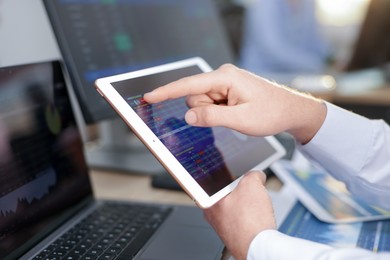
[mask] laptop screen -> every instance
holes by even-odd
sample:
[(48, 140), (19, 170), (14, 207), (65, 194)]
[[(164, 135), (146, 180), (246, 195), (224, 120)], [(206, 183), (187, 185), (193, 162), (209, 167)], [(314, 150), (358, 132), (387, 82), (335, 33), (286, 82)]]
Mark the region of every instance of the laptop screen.
[(92, 194), (87, 167), (84, 159), (82, 143), (77, 127), (59, 62), (55, 61), (17, 66), (0, 69), (0, 259), (34, 242), (55, 227), (63, 219), (67, 212)]

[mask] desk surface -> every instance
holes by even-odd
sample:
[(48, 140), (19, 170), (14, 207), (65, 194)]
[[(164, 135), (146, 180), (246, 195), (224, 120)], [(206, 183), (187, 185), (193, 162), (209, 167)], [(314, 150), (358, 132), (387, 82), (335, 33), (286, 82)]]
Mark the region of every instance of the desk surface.
[(379, 105), (390, 106), (390, 86), (387, 85), (382, 87), (360, 92), (354, 93), (350, 93), (346, 94), (344, 93), (335, 91), (332, 96), (331, 100), (336, 103), (350, 103), (360, 105)]
[(331, 91), (327, 91), (309, 92), (314, 96), (318, 97), (333, 103), (337, 103), (361, 105), (369, 105), (376, 106), (380, 105), (385, 106), (390, 106), (390, 84), (385, 86), (379, 87), (371, 89), (353, 92), (352, 91), (348, 92), (339, 91), (336, 89)]
[(153, 188), (151, 185), (151, 176), (135, 175), (129, 173), (119, 172), (111, 172), (95, 170), (92, 170), (90, 175), (95, 196), (100, 199), (108, 199), (131, 200), (150, 202), (169, 203), (188, 205), (196, 205), (184, 192)]
[[(150, 202), (155, 202), (171, 204), (194, 205), (195, 207), (195, 204), (185, 192), (154, 188), (151, 185), (151, 176), (137, 175), (121, 172), (112, 172), (96, 170), (92, 170), (90, 174), (92, 184), (95, 196), (100, 199), (108, 199), (131, 200)], [(280, 189), (281, 185), (280, 181), (276, 177), (272, 177), (267, 180), (266, 185), (269, 190), (273, 190), (275, 191)]]

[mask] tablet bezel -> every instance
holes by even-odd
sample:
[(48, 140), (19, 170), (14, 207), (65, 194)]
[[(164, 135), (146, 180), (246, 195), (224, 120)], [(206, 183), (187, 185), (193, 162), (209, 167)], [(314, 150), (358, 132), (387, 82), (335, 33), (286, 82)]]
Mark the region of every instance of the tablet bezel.
[[(191, 175), (187, 171), (162, 142), (158, 138), (146, 124), (137, 114), (126, 101), (117, 91), (112, 84), (116, 82), (149, 75), (183, 68), (191, 66), (198, 66), (202, 72), (208, 72), (212, 70), (210, 66), (200, 57), (191, 58), (166, 64), (127, 73), (96, 79), (95, 86), (97, 90), (108, 102), (137, 136), (164, 167), (181, 186), (194, 201), (202, 208), (208, 208), (232, 191), (245, 173), (223, 188), (214, 194), (209, 196)], [(281, 144), (273, 136), (264, 137), (275, 150), (275, 153), (270, 156), (266, 159), (258, 163), (252, 170), (263, 170), (272, 164), (271, 163), (284, 156), (285, 150)]]

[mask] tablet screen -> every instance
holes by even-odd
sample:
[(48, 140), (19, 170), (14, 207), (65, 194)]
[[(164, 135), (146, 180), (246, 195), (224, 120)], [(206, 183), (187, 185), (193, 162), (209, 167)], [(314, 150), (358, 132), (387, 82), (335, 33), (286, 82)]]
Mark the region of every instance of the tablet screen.
[(201, 69), (197, 66), (191, 66), (182, 68), (124, 80), (111, 83), (115, 90), (120, 94), (160, 140), (183, 166), (187, 171), (205, 191), (210, 196), (211, 196), (260, 163), (278, 153), (275, 147), (265, 138), (247, 136), (232, 130), (222, 127), (207, 128), (203, 127), (194, 127), (187, 124), (183, 118), (188, 108), (184, 98), (174, 99), (154, 104), (149, 104), (143, 100), (143, 94), (155, 88), (186, 76), (202, 73)]

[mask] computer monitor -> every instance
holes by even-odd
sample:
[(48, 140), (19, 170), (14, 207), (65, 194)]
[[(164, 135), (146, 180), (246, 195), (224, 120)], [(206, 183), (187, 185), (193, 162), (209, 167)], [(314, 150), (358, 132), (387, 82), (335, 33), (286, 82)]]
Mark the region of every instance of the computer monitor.
[(370, 0), (367, 12), (362, 24), (356, 43), (355, 43), (351, 58), (346, 67), (346, 71), (353, 71), (371, 68), (381, 68), (390, 62), (390, 0)]
[[(91, 166), (114, 169), (147, 172), (159, 171), (160, 166), (147, 150), (142, 150), (142, 155), (129, 144), (124, 145), (124, 136), (129, 134), (127, 127), (121, 122), (111, 107), (98, 95), (93, 85), (97, 78), (140, 69), (196, 56), (203, 57), (214, 69), (226, 62), (233, 62), (233, 54), (222, 23), (216, 3), (212, 0), (77, 0), (43, 0), (67, 69), (86, 124), (99, 123), (100, 129), (100, 139), (98, 147), (87, 151), (87, 157)], [(145, 156), (151, 158), (141, 159)]]

